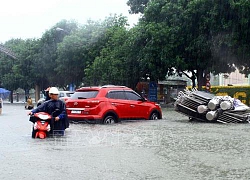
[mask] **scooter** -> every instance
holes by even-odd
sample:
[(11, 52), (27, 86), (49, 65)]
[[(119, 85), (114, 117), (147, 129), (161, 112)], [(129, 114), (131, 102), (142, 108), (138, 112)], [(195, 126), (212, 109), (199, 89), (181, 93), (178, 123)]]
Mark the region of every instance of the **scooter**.
[(47, 113), (43, 112), (37, 112), (39, 113), (34, 113), (34, 114), (30, 116), (30, 121), (34, 123), (32, 133), (32, 138), (38, 138), (43, 139), (47, 137), (48, 137), (49, 133), (50, 129), (51, 131), (50, 121), (54, 121), (53, 120), (54, 117)]

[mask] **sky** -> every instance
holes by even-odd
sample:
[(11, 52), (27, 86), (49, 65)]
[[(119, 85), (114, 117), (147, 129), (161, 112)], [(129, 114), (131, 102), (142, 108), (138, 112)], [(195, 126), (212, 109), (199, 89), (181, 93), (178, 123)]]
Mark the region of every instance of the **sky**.
[(5, 0), (0, 2), (0, 43), (3, 43), (13, 38), (15, 39), (18, 38), (24, 39), (31, 38), (40, 38), (44, 32), (52, 27), (57, 23), (64, 19), (69, 20), (74, 20), (80, 24), (85, 24), (88, 19), (95, 20), (102, 20), (106, 17), (110, 16), (110, 14), (122, 14), (127, 17), (130, 25), (136, 24), (139, 16), (137, 15), (130, 15), (128, 12), (129, 8), (126, 4), (127, 0), (9, 0)]

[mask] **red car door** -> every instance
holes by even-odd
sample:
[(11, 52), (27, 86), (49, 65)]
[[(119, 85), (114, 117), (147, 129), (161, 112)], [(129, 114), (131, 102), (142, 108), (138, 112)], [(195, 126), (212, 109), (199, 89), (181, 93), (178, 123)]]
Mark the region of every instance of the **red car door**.
[(150, 107), (148, 106), (147, 102), (143, 101), (141, 96), (140, 96), (136, 93), (132, 91), (126, 91), (125, 93), (128, 100), (127, 99), (128, 106), (129, 104), (129, 109), (131, 118), (139, 119), (142, 118), (147, 118), (149, 114)]
[(116, 112), (119, 117), (119, 118), (124, 119), (130, 118), (128, 117), (130, 116), (129, 107), (130, 107), (128, 103), (127, 102), (124, 92), (125, 91), (112, 91), (110, 92), (109, 92), (107, 97), (108, 97), (110, 105), (115, 112)]

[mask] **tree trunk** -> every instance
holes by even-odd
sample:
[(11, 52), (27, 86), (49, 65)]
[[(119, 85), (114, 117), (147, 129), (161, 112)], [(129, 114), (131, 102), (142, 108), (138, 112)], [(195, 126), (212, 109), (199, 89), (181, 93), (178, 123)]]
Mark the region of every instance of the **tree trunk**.
[(29, 95), (30, 97), (29, 90), (27, 89), (25, 89), (25, 102), (27, 102), (27, 99)]
[(204, 70), (202, 69), (198, 70), (197, 71), (197, 78), (198, 90), (202, 90), (202, 86), (204, 86), (204, 77), (203, 73), (204, 75)]
[(195, 74), (192, 73), (191, 79), (192, 83), (192, 88), (195, 88), (196, 86), (196, 78)]
[(35, 102), (37, 102), (40, 98), (40, 86), (39, 85), (35, 85)]
[(13, 103), (13, 90), (11, 90), (10, 93), (10, 103)]

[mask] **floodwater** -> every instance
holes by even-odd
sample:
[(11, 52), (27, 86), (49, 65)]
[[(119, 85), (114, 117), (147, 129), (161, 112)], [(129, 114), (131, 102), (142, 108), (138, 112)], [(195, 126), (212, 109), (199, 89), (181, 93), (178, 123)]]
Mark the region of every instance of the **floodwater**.
[(3, 109), (3, 113), (0, 117), (1, 124), (0, 127), (0, 167), (1, 171), (0, 176), (0, 180), (7, 179), (67, 179), (108, 180), (112, 179), (141, 180), (147, 179), (164, 180), (172, 180), (219, 179), (223, 180), (228, 179), (249, 179), (250, 175), (250, 165), (249, 161), (250, 157), (250, 124), (214, 124), (188, 121), (188, 118), (168, 108), (163, 109), (163, 119), (155, 121), (125, 121), (121, 123), (109, 125), (71, 124), (64, 137), (58, 137), (43, 139), (31, 139), (31, 128), (32, 124), (28, 120), (29, 118), (23, 104), (4, 104)]

